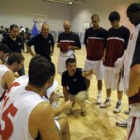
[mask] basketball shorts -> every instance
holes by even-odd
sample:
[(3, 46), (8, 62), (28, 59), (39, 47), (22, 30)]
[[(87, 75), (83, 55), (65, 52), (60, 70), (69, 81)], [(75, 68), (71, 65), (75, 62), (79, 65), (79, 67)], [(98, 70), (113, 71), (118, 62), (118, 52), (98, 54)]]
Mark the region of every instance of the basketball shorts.
[[(87, 71), (93, 69), (95, 70), (96, 76), (97, 81), (98, 80), (102, 80), (104, 76), (104, 68), (102, 60), (98, 61), (93, 61), (86, 59), (84, 67), (84, 70)], [(87, 79), (92, 79), (93, 74), (92, 76), (91, 74), (91, 76), (87, 77)]]
[(106, 70), (105, 68), (104, 79), (106, 89), (110, 89), (111, 87), (111, 90), (115, 90), (122, 91), (124, 90), (122, 77), (121, 74), (122, 73), (117, 73), (117, 74), (113, 72), (115, 71), (111, 70)]

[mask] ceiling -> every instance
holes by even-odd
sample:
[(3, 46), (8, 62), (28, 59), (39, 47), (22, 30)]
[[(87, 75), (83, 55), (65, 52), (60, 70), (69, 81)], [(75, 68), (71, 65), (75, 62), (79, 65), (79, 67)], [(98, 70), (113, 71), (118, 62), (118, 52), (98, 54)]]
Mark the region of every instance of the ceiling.
[(85, 0), (42, 0), (45, 2), (49, 2), (63, 4), (71, 5), (76, 4), (85, 4)]

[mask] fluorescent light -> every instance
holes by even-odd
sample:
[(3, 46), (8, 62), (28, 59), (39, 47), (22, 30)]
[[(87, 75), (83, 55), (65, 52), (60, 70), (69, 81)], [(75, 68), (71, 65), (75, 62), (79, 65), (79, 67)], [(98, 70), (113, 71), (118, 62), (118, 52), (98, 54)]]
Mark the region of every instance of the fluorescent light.
[(74, 3), (70, 2), (69, 2), (70, 5)]

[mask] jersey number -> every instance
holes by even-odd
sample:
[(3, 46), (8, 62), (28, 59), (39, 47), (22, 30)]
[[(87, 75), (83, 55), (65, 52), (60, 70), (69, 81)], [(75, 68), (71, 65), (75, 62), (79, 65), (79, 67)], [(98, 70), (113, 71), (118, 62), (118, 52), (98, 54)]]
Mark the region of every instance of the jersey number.
[[(4, 128), (2, 128), (1, 124), (0, 127), (0, 133), (2, 140), (8, 140), (12, 134), (13, 132), (13, 125), (9, 117), (8, 116), (9, 114), (14, 117), (16, 114), (16, 113), (18, 110), (13, 104), (12, 102), (7, 109), (3, 112), (2, 119), (3, 121), (5, 121), (0, 123), (4, 123)], [(14, 83), (13, 84), (9, 90), (8, 92), (9, 94), (9, 92), (13, 86), (17, 86), (20, 84)], [(6, 98), (5, 99), (4, 106), (5, 106), (9, 98), (10, 97)]]

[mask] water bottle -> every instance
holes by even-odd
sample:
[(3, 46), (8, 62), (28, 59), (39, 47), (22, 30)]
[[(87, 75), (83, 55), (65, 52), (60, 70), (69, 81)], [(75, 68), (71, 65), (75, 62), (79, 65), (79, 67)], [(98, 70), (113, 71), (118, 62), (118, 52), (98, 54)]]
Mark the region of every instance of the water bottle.
[(58, 106), (60, 95), (59, 90), (56, 90), (54, 93), (54, 99), (53, 97), (52, 107), (55, 108)]

